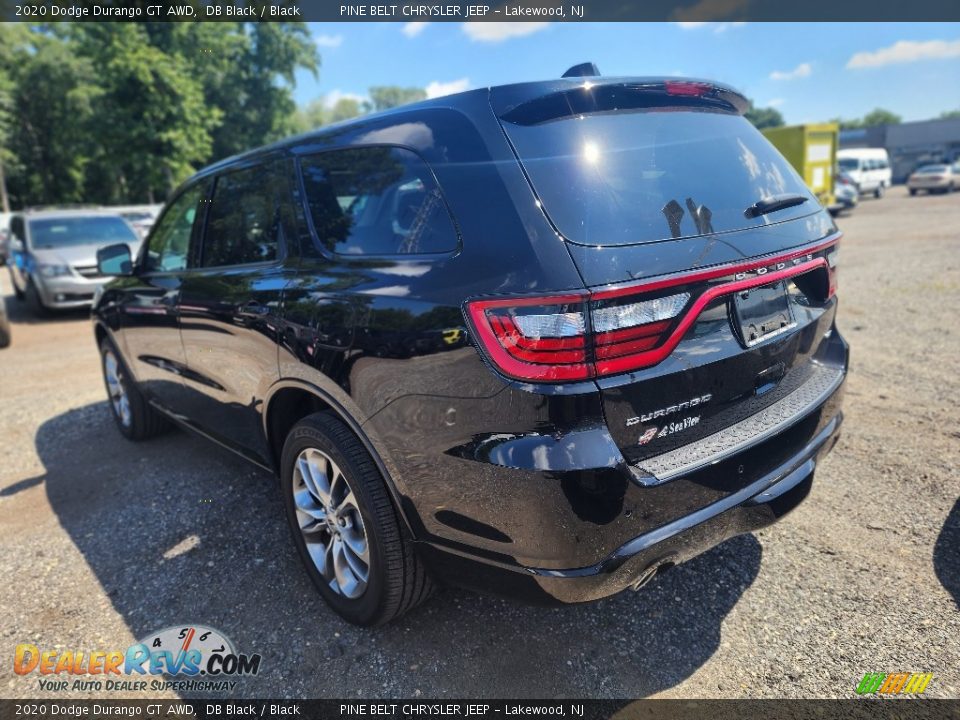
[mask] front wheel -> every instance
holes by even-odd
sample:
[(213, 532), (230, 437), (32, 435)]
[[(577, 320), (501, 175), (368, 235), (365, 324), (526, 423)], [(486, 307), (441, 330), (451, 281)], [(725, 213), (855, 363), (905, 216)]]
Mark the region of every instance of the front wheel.
[(317, 413), (298, 422), (289, 433), (283, 448), (281, 463), (281, 487), (294, 542), (311, 579), (326, 602), (347, 621), (362, 626), (380, 625), (400, 616), (427, 598), (432, 590), (432, 583), (404, 532), (383, 478), (359, 439), (336, 417), (328, 413)]
[(875, 199), (879, 199), (883, 197), (885, 192), (885, 187), (881, 182), (878, 186), (874, 192)]
[(909, 188), (909, 194), (912, 196), (916, 196), (918, 192), (918, 190), (916, 189), (911, 188), (910, 190)]
[(119, 430), (127, 439), (137, 441), (147, 439), (161, 433), (169, 427), (169, 422), (154, 408), (147, 401), (128, 372), (116, 349), (109, 340), (104, 340), (100, 345), (103, 375), (112, 415)]

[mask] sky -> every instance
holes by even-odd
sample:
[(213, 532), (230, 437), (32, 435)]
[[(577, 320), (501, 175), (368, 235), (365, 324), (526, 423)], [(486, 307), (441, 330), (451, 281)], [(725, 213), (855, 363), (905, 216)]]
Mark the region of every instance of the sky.
[(489, 23), (354, 23), (310, 23), (310, 28), (323, 62), (317, 78), (306, 72), (297, 73), (296, 101), (302, 105), (321, 98), (331, 105), (340, 96), (364, 96), (368, 87), (380, 84), (425, 87), (431, 96), (486, 86), (559, 77), (569, 66), (592, 60), (604, 75), (678, 75), (722, 81), (737, 88), (761, 106), (775, 106), (790, 124), (860, 117), (878, 106), (891, 110), (909, 121), (935, 117), (945, 110), (960, 109), (960, 23)]

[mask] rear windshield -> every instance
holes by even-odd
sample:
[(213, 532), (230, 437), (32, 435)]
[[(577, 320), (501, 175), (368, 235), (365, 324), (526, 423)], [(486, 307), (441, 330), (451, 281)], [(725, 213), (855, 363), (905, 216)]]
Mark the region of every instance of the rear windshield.
[[(591, 245), (623, 245), (737, 230), (796, 218), (818, 211), (819, 204), (787, 161), (743, 116), (721, 110), (660, 107), (646, 109), (599, 112), (525, 124), (502, 121), (546, 213), (569, 241)], [(746, 218), (745, 209), (762, 199), (785, 194), (802, 194), (808, 202), (763, 216)]]
[(916, 171), (919, 174), (938, 174), (947, 172), (947, 166), (943, 165), (928, 165), (930, 166), (925, 166)]
[(29, 221), (30, 233), (32, 246), (37, 249), (54, 248), (75, 245), (94, 244), (105, 245), (120, 242), (138, 242), (132, 229), (119, 216), (91, 216), (89, 217), (71, 217), (36, 219)]

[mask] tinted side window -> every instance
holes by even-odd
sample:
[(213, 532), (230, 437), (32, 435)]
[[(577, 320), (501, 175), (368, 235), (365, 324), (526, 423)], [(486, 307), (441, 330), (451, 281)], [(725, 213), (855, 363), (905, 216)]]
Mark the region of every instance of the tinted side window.
[(444, 199), (430, 169), (414, 152), (405, 149), (378, 146), (327, 152), (302, 159), (301, 168), (312, 222), (318, 239), (328, 250), (345, 255), (392, 255), (448, 252), (457, 248), (458, 236)]
[(193, 228), (197, 217), (199, 205), (205, 194), (207, 185), (201, 184), (186, 190), (168, 206), (150, 235), (143, 262), (146, 271), (177, 271), (186, 269)]
[(277, 258), (280, 219), (269, 168), (260, 166), (225, 174), (218, 177), (207, 216), (203, 245), (201, 267), (212, 267), (267, 262)]

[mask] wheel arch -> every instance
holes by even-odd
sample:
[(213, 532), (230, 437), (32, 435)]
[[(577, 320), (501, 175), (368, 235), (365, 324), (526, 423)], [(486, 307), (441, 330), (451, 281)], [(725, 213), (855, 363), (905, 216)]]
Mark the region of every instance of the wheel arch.
[(382, 445), (365, 431), (361, 422), (334, 396), (320, 387), (304, 380), (291, 378), (278, 381), (271, 386), (263, 403), (263, 431), (267, 439), (275, 472), (279, 475), (283, 443), (290, 429), (301, 419), (316, 412), (331, 411), (343, 422), (358, 439), (370, 455), (384, 480), (389, 494), (404, 527), (414, 540), (417, 536), (416, 528), (421, 524), (414, 524), (415, 511), (395, 481), (396, 472), (392, 470), (385, 451), (381, 452)]

